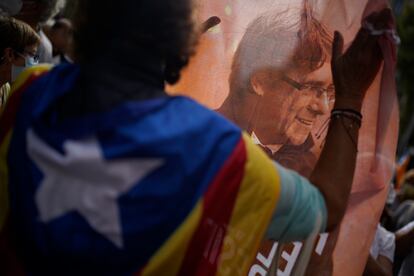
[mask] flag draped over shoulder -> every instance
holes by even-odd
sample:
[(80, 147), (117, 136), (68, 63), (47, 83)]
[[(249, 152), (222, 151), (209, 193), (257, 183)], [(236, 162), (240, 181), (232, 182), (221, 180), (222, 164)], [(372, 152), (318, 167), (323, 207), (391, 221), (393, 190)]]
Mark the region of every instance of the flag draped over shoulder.
[(1, 197), (5, 200), (10, 193), (10, 215), (8, 206), (2, 206), (0, 229), (4, 229), (5, 218), (10, 216), (14, 233), (18, 238), (15, 245), (29, 272), (44, 273), (60, 271), (66, 273), (84, 273), (154, 275), (245, 275), (256, 253), (279, 198), (280, 180), (274, 165), (239, 129), (222, 118), (185, 97), (166, 97), (143, 101), (127, 102), (107, 112), (60, 121), (56, 119), (55, 100), (72, 90), (80, 70), (71, 64), (55, 68), (46, 74), (47, 68), (36, 68), (26, 73), (15, 87), (8, 105), (1, 118), (2, 128), (0, 134)]
[(9, 217), (8, 171), (6, 160), (7, 156), (8, 148), (12, 134), (13, 125), (17, 112), (19, 103), (24, 90), (35, 80), (50, 68), (47, 66), (40, 66), (35, 69), (37, 70), (29, 69), (24, 72), (20, 78), (15, 83), (14, 88), (11, 92), (10, 99), (7, 105), (7, 109), (3, 111), (0, 117), (0, 261), (2, 274), (7, 275), (21, 275), (22, 273), (21, 267), (16, 258), (14, 249), (10, 242), (9, 236), (10, 232)]

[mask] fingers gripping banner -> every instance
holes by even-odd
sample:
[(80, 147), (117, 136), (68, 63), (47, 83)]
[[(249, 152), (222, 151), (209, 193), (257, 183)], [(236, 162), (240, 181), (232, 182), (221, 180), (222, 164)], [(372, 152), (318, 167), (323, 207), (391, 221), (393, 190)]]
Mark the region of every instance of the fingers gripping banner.
[[(330, 68), (331, 48), (334, 30), (340, 31), (345, 39), (345, 47), (351, 43), (367, 15), (386, 6), (386, 1), (334, 0), (307, 1), (293, 0), (226, 0), (198, 0), (197, 5), (198, 21), (203, 22), (212, 16), (219, 16), (221, 23), (208, 30), (202, 37), (195, 56), (186, 70), (179, 84), (169, 89), (174, 94), (186, 91), (188, 95), (224, 115), (249, 133), (254, 141), (274, 160), (308, 177), (316, 163), (323, 146), (329, 122), (329, 116), (335, 100), (335, 95)], [(357, 166), (347, 212), (341, 226), (332, 233), (320, 235), (316, 242), (306, 275), (361, 275), (365, 266), (369, 250), (384, 203), (393, 170), (398, 130), (398, 107), (394, 81), (395, 47), (385, 35), (380, 42), (384, 57), (384, 66), (367, 93), (362, 112), (364, 117), (358, 144)], [(271, 270), (278, 275), (292, 275), (296, 268), (298, 257), (303, 249), (302, 241), (286, 245), (280, 245), (273, 241), (264, 241), (248, 275), (266, 275)], [(279, 246), (281, 253), (277, 269), (270, 269)], [(390, 29), (392, 25), (383, 27)]]

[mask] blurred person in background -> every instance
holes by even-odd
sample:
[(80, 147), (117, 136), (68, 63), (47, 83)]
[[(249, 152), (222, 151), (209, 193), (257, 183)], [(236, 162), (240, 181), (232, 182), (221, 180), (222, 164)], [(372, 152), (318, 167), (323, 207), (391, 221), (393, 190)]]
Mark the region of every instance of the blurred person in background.
[(19, 20), (13, 18), (0, 16), (0, 110), (2, 110), (8, 98), (11, 83), (15, 81), (19, 74), (26, 68), (34, 65), (38, 63), (37, 51), (40, 40), (39, 36), (36, 33), (29, 25)]
[(51, 42), (53, 47), (53, 64), (68, 63), (73, 63), (73, 29), (71, 21), (65, 18), (60, 18), (55, 20), (54, 24), (49, 28), (47, 35)]
[(389, 231), (380, 225), (378, 225), (376, 234), (370, 251), (370, 255), (368, 259), (364, 274), (364, 276), (389, 276), (393, 275), (404, 276), (414, 275), (414, 221), (412, 221), (403, 227), (394, 232)]
[(42, 29), (42, 25), (59, 12), (60, 9), (64, 7), (65, 3), (65, 0), (22, 0), (22, 6), (18, 14), (15, 15), (16, 18), (21, 20), (25, 22), (31, 26), (39, 35), (41, 40), (38, 50), (37, 54), (39, 57), (39, 63), (53, 63), (53, 49), (52, 45), (50, 41), (47, 37)]
[(397, 193), (397, 197), (398, 199), (401, 203), (407, 200), (414, 200), (414, 169), (409, 169), (405, 174), (402, 181), (402, 185), (399, 192)]
[(396, 238), (394, 233), (390, 232), (383, 227), (379, 224), (378, 224), (373, 243), (370, 250), (370, 252), (363, 276), (393, 276), (393, 267), (394, 257), (396, 245)]
[(382, 215), (382, 222), (388, 230), (396, 231), (409, 223), (414, 220), (414, 170), (412, 169), (405, 173), (402, 177), (401, 186), (399, 190), (396, 189), (391, 185), (387, 202)]
[(386, 276), (390, 275), (407, 276), (414, 275), (414, 220), (397, 231), (389, 231), (380, 225), (378, 225), (376, 234), (370, 251), (370, 255), (368, 259), (364, 274), (364, 276)]
[(414, 275), (414, 221), (412, 221), (400, 229), (395, 233), (396, 239), (395, 264), (394, 269), (394, 275), (403, 276)]

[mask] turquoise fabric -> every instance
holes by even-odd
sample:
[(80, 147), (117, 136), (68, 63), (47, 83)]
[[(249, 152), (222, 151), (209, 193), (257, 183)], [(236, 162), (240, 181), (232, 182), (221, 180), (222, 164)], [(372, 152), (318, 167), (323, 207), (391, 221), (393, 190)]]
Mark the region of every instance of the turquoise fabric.
[(306, 179), (295, 172), (285, 168), (275, 163), (276, 168), (279, 172), (281, 179), (281, 192), (279, 201), (267, 231), (266, 238), (284, 242), (305, 240), (314, 230), (318, 216), (320, 215), (322, 220), (322, 226), (319, 232), (325, 231), (327, 220), (327, 211), (324, 199), (319, 190)]

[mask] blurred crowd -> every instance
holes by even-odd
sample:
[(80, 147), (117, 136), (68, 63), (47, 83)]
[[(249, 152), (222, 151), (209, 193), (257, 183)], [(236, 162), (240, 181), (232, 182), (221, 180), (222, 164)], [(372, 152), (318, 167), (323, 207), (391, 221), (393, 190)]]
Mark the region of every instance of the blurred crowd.
[(10, 85), (25, 68), (38, 64), (45, 63), (57, 65), (63, 63), (73, 63), (73, 29), (71, 20), (63, 16), (65, 4), (65, 0), (53, 0), (11, 1), (7, 0), (0, 3), (0, 52), (5, 54), (1, 57), (0, 64), (0, 109), (2, 109), (7, 100), (10, 89)]
[(371, 258), (379, 260), (380, 265), (388, 272), (383, 275), (398, 275), (402, 276), (414, 275), (414, 179), (414, 148), (408, 148), (396, 164), (395, 176), (392, 183), (390, 183), (388, 196), (372, 247), (371, 252)]

